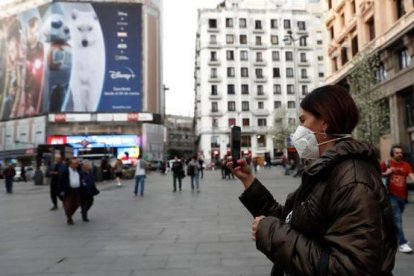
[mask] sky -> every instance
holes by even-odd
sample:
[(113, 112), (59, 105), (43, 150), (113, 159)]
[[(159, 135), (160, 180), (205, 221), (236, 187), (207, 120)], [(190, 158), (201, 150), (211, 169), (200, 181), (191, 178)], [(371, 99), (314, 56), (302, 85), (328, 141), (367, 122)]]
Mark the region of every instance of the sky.
[(166, 114), (170, 114), (188, 116), (194, 116), (194, 74), (195, 44), (198, 14), (198, 8), (215, 8), (222, 0), (163, 0), (163, 71), (164, 85), (170, 89), (166, 93)]

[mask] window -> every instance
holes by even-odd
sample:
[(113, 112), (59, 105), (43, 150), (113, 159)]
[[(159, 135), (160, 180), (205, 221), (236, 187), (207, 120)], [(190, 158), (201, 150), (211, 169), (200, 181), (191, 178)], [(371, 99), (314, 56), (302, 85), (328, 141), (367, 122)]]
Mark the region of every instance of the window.
[(248, 68), (246, 67), (242, 67), (241, 70), (241, 77), (248, 77)]
[(305, 69), (301, 69), (301, 78), (303, 79), (307, 79), (308, 78), (307, 75), (307, 70)]
[(216, 102), (212, 102), (211, 105), (212, 103), (211, 107), (211, 111), (214, 112), (218, 112), (218, 103)]
[(276, 35), (271, 35), (271, 44), (274, 45), (278, 45), (278, 36)]
[(225, 23), (226, 21), (226, 27), (228, 28), (232, 28), (233, 26), (233, 19), (231, 18), (226, 18)]
[(342, 65), (346, 64), (348, 61), (348, 57), (347, 48), (343, 46), (341, 48), (341, 57)]
[(329, 28), (329, 31), (331, 40), (335, 39), (334, 38), (334, 30), (333, 26)]
[(274, 84), (273, 87), (273, 94), (276, 95), (280, 95), (281, 93), (281, 85), (279, 84)]
[(235, 88), (234, 84), (228, 84), (227, 87), (227, 94), (230, 95), (234, 95), (235, 93)]
[(271, 19), (270, 23), (271, 27), (271, 29), (277, 29), (278, 25), (277, 27), (277, 19)]
[(302, 89), (302, 95), (307, 95), (308, 93), (308, 86), (306, 85), (302, 85), (301, 89), (302, 87), (301, 91)]
[(264, 103), (260, 101), (259, 103), (258, 101), (258, 109), (264, 109)]
[(288, 101), (287, 103), (288, 109), (294, 109), (295, 107), (295, 102), (293, 101)]
[(228, 111), (236, 111), (236, 108), (235, 101), (228, 101)]
[(299, 45), (302, 46), (307, 46), (307, 37), (305, 36), (301, 36), (299, 39)]
[(386, 74), (387, 76), (384, 64), (381, 61), (376, 69), (376, 79), (378, 82), (382, 81), (386, 79)]
[(264, 92), (263, 85), (258, 85), (257, 88), (257, 95), (264, 95)]
[(294, 118), (288, 118), (288, 125), (296, 125), (296, 119)]
[(259, 68), (255, 70), (256, 76), (256, 78), (263, 78), (263, 70), (260, 68)]
[(287, 85), (287, 94), (294, 94), (294, 85)]
[(255, 29), (257, 30), (261, 30), (262, 28), (262, 24), (261, 20), (255, 20)]
[(210, 44), (217, 44), (216, 35), (210, 35)]
[(242, 28), (246, 28), (247, 26), (247, 22), (245, 18), (240, 18), (239, 21), (239, 27)]
[(358, 44), (358, 37), (357, 35), (353, 37), (351, 41), (351, 46), (352, 56), (355, 56), (358, 52), (359, 51)]
[(273, 78), (279, 78), (280, 76), (280, 68), (273, 68)]
[(284, 29), (290, 29), (291, 28), (290, 21), (291, 20), (285, 19), (284, 22)]
[(297, 23), (299, 31), (300, 30), (306, 30), (306, 25), (304, 21), (298, 21)]
[(293, 72), (293, 68), (288, 67), (287, 69), (286, 67), (286, 77), (291, 78), (295, 77), (294, 76)]
[(399, 68), (402, 69), (403, 69), (409, 66), (411, 61), (411, 59), (407, 48), (403, 48), (399, 53)]
[(263, 127), (267, 126), (267, 120), (264, 118), (259, 118), (258, 121), (258, 126), (262, 126)]
[(372, 17), (366, 22), (368, 23), (366, 23), (369, 35), (369, 41), (373, 40), (374, 39), (376, 35), (375, 30), (375, 24), (374, 17)]
[(318, 61), (323, 61), (324, 60), (323, 56), (319, 56), (317, 57)]
[(242, 111), (249, 111), (249, 102), (247, 101), (242, 101)]
[(227, 77), (235, 77), (235, 71), (234, 67), (227, 67)]
[(232, 35), (226, 35), (226, 43), (229, 44), (233, 44), (234, 42), (234, 36)]
[(240, 35), (240, 44), (247, 44), (247, 35)]
[(218, 127), (218, 119), (216, 118), (212, 118), (212, 127)]
[(316, 35), (316, 41), (317, 45), (322, 45), (323, 43), (323, 36), (321, 32), (317, 32)]
[(264, 135), (258, 135), (256, 136), (257, 140), (257, 146), (260, 147), (266, 147), (266, 136)]
[(211, 78), (217, 78), (217, 68), (211, 68)]
[(247, 61), (248, 59), (248, 51), (243, 50), (241, 51), (240, 52), (240, 60), (243, 61)]
[[(251, 147), (251, 136), (249, 135), (241, 135), (241, 147)], [(245, 126), (250, 126), (248, 125), (242, 125)]]
[(336, 57), (335, 56), (332, 60), (332, 66), (333, 72), (336, 72), (338, 69), (338, 62)]
[(406, 12), (404, 6), (404, 0), (395, 0), (397, 12), (397, 18), (399, 18), (406, 14)]
[(258, 62), (262, 62), (263, 61), (263, 57), (262, 52), (256, 52), (256, 61)]
[(279, 51), (273, 51), (272, 54), (272, 60), (275, 61), (279, 61), (280, 59), (279, 55)]
[(340, 18), (340, 23), (343, 28), (345, 25), (345, 21), (346, 23), (345, 18), (345, 13), (344, 12), (339, 16)]
[(211, 95), (218, 95), (217, 86), (218, 85), (211, 85)]
[(211, 148), (218, 148), (220, 147), (219, 140), (219, 136), (211, 136)]
[(351, 10), (353, 15), (357, 14), (356, 13), (356, 6), (355, 1), (352, 1), (351, 4)]
[[(250, 122), (249, 118), (243, 118), (242, 121), (242, 126), (250, 126)], [(248, 137), (250, 137), (249, 135)]]
[(227, 60), (234, 60), (234, 51), (230, 50), (229, 49), (226, 53), (226, 56)]
[(234, 118), (229, 118), (228, 121), (228, 126), (230, 127), (236, 125), (236, 119)]
[(290, 51), (286, 51), (285, 54), (285, 60), (288, 61), (292, 61), (293, 59), (293, 53)]
[(261, 36), (256, 36), (255, 41), (256, 41), (256, 45), (262, 45), (262, 43)]
[(241, 94), (244, 95), (248, 95), (249, 93), (249, 85), (247, 84), (242, 84), (241, 87)]
[(300, 53), (300, 61), (302, 62), (306, 62), (307, 61), (306, 54), (307, 53)]
[(281, 107), (281, 101), (275, 101), (274, 104), (274, 109), (282, 108)]
[(217, 28), (217, 20), (215, 19), (210, 19), (208, 20), (209, 28)]
[(210, 52), (210, 61), (217, 61), (217, 53), (215, 51), (211, 51), (213, 52)]

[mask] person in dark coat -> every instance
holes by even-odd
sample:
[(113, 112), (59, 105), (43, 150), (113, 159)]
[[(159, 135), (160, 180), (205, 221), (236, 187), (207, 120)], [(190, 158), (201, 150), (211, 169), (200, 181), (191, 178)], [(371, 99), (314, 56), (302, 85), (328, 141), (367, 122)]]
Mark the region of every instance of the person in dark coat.
[(14, 177), (16, 174), (16, 172), (12, 164), (9, 164), (5, 170), (3, 172), (3, 176), (5, 180), (6, 192), (6, 193), (11, 194), (13, 193), (13, 183)]
[(56, 155), (55, 158), (55, 163), (49, 167), (48, 168), (47, 176), (50, 177), (50, 196), (53, 206), (50, 210), (53, 211), (57, 210), (58, 208), (59, 184), (59, 179), (60, 175), (65, 167), (65, 166), (62, 161), (62, 156), (60, 155)]
[(92, 172), (90, 163), (84, 160), (82, 163), (80, 172), (80, 180), (81, 184), (80, 189), (80, 204), (82, 217), (83, 221), (87, 222), (89, 221), (88, 216), (88, 212), (92, 205), (94, 201), (94, 197), (99, 192), (96, 187), (95, 183), (95, 179)]
[(173, 192), (176, 192), (177, 188), (176, 182), (178, 181), (179, 189), (181, 192), (182, 188), (182, 180), (184, 173), (184, 169), (182, 161), (176, 156), (174, 157), (174, 161), (172, 165), (173, 179)]
[(62, 199), (63, 205), (67, 219), (67, 225), (73, 225), (74, 223), (72, 217), (75, 212), (80, 205), (80, 187), (81, 185), (78, 160), (76, 158), (72, 158), (69, 162), (69, 166), (64, 168), (62, 172), (59, 176), (59, 197)]
[[(284, 206), (278, 203), (270, 193), (252, 173), (250, 169), (243, 160), (239, 160), (234, 172), (246, 188), (240, 197), (241, 201), (254, 217), (252, 225), (252, 236), (256, 241), (256, 247), (275, 264), (271, 275), (358, 275), (392, 275), (398, 243), (391, 205), (388, 200), (387, 191), (382, 183), (379, 162), (374, 148), (368, 144), (354, 140), (350, 135), (358, 121), (358, 110), (348, 91), (339, 86), (325, 86), (314, 90), (301, 101), (300, 124), (292, 137), (292, 142), (301, 158), (314, 160), (303, 172), (302, 182), (298, 189), (288, 196)], [(229, 168), (234, 164), (228, 163)]]

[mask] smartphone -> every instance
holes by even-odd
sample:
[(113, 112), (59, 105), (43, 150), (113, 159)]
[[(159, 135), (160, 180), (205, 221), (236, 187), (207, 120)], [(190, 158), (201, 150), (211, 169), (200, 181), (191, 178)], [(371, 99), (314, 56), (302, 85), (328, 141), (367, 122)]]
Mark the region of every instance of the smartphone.
[(238, 161), (241, 157), (241, 128), (238, 126), (233, 126), (231, 129), (231, 153), (233, 162), (233, 166), (236, 167), (237, 165), (237, 159)]

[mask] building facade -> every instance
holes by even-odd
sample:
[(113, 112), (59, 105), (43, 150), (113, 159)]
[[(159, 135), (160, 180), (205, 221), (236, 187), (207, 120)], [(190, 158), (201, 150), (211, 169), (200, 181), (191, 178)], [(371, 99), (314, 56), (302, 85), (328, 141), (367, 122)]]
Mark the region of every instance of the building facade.
[(242, 152), (255, 157), (274, 156), (278, 146), (274, 141), (274, 116), (279, 110), (284, 110), (284, 121), (295, 128), (298, 121), (297, 117), (300, 100), (314, 88), (321, 85), (325, 76), (324, 43), (324, 31), (321, 4), (319, 1), (282, 0), (255, 1), (224, 1), (215, 8), (199, 10), (198, 25), (196, 40), (195, 91), (195, 111), (196, 133), (199, 151), (203, 153), (207, 162), (214, 162), (223, 157), (228, 151), (231, 125), (240, 125), (242, 129)]
[(329, 61), (327, 82), (341, 84), (348, 87), (346, 79), (353, 67), (352, 61), (365, 49), (378, 53), (380, 60), (376, 73), (378, 84), (374, 87), (376, 91), (388, 99), (390, 112), (390, 124), (391, 128), (390, 135), (386, 136), (381, 141), (381, 154), (383, 159), (389, 157), (389, 149), (391, 144), (402, 144), (406, 152), (411, 155), (410, 160), (414, 162), (414, 60), (414, 1), (410, 0), (326, 0), (327, 13), (325, 22), (329, 35), (328, 57)]
[(73, 155), (110, 153), (119, 158), (127, 152), (135, 158), (142, 152), (154, 159), (163, 159), (164, 147), (164, 132), (163, 122), (165, 107), (162, 76), (161, 43), (161, 0), (112, 0), (71, 1), (57, 0), (16, 0), (1, 4), (0, 27), (0, 79), (1, 97), (0, 114), (0, 160), (23, 159), (30, 163), (37, 157), (42, 159), (42, 153), (38, 151), (38, 145), (49, 145), (70, 144), (73, 148)]
[(197, 153), (197, 149), (195, 148), (194, 125), (194, 117), (189, 117), (177, 115), (166, 115), (165, 120), (165, 125), (167, 133), (166, 146), (166, 158), (173, 159), (175, 155), (183, 157), (187, 160)]

